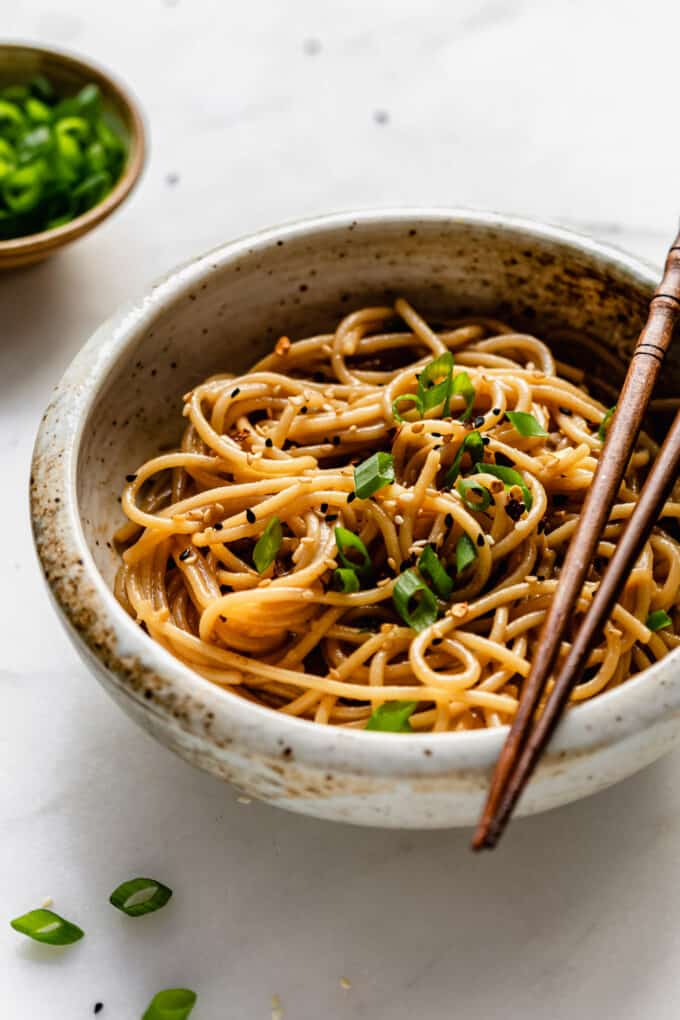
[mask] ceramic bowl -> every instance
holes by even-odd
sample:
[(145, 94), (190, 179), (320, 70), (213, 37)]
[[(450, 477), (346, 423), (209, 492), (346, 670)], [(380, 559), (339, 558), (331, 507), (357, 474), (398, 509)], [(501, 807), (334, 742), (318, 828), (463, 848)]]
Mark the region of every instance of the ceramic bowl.
[[(273, 229), (228, 244), (176, 270), (102, 326), (80, 352), (55, 391), (38, 435), (33, 464), (32, 517), (38, 554), (58, 611), (84, 661), (122, 708), (145, 729), (192, 764), (234, 784), (246, 794), (298, 812), (361, 824), (418, 828), (468, 825), (477, 817), (506, 729), (458, 733), (398, 735), (326, 727), (261, 708), (203, 680), (145, 635), (117, 604), (111, 589), (118, 561), (109, 540), (121, 517), (118, 499), (126, 474), (181, 434), (181, 395), (207, 375), (220, 370), (241, 371), (265, 354), (279, 335), (302, 336), (329, 329), (344, 312), (403, 294), (428, 316), (476, 311), (497, 315), (535, 331), (612, 385), (622, 376), (626, 359), (642, 323), (658, 272), (627, 255), (566, 231), (493, 214), (439, 210), (389, 210), (336, 215)], [(669, 749), (680, 736), (680, 649), (632, 681), (570, 710), (520, 804), (520, 813), (537, 812), (588, 795), (640, 769)], [(666, 393), (678, 393), (680, 365), (677, 355), (664, 372)]]
[(145, 132), (142, 116), (136, 103), (124, 87), (100, 67), (75, 56), (54, 50), (20, 44), (0, 43), (0, 86), (23, 83), (39, 73), (48, 77), (59, 92), (68, 95), (75, 93), (86, 83), (93, 82), (99, 86), (104, 109), (115, 124), (128, 146), (127, 161), (120, 178), (106, 197), (91, 209), (62, 226), (14, 239), (0, 241), (0, 269), (19, 267), (40, 261), (89, 231), (112, 213), (130, 193), (140, 177), (143, 168), (145, 148)]

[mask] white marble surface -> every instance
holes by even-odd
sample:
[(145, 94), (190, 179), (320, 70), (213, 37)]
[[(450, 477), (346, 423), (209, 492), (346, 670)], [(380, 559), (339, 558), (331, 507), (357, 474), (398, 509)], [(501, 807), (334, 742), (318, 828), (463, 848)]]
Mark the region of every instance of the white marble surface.
[[(28, 533), (26, 491), (32, 440), (51, 386), (94, 327), (122, 301), (179, 260), (253, 228), (313, 212), (381, 204), (467, 204), (529, 214), (580, 228), (659, 261), (680, 209), (677, 79), (680, 7), (665, 0), (326, 0), (165, 0), (0, 2), (0, 31), (6, 36), (78, 49), (119, 71), (144, 103), (153, 135), (150, 165), (136, 194), (115, 218), (60, 257), (34, 269), (0, 277), (0, 477), (4, 482), (1, 609), (0, 840), (0, 1016), (9, 1020), (78, 1020), (103, 1001), (102, 1020), (137, 1020), (156, 989), (183, 983), (199, 992), (196, 1020), (270, 1020), (275, 993), (287, 1020), (506, 1018), (569, 1020), (676, 1020), (680, 995), (680, 885), (676, 879), (680, 842), (680, 757), (678, 753), (607, 793), (555, 813), (516, 824), (498, 854), (472, 857), (465, 832), (397, 833), (338, 827), (239, 802), (231, 789), (190, 769), (132, 726), (87, 674), (61, 632), (41, 584)], [(31, 944), (13, 933), (3, 920), (36, 906), (46, 896), (88, 932), (82, 943), (62, 951)], [(155, 875), (175, 888), (172, 903), (157, 915), (131, 922), (106, 904), (111, 888), (134, 873)]]

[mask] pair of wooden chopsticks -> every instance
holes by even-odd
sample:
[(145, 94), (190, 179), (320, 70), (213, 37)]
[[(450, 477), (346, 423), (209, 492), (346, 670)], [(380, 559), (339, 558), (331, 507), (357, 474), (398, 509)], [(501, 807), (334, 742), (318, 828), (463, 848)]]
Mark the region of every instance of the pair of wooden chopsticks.
[(494, 848), (506, 826), (516, 803), (556, 727), (593, 648), (677, 478), (680, 467), (680, 415), (679, 411), (646, 481), (637, 504), (564, 663), (559, 670), (540, 717), (535, 719), (537, 707), (556, 664), (566, 626), (573, 612), (631, 456), (665, 354), (671, 341), (675, 324), (680, 317), (680, 232), (668, 254), (663, 277), (651, 301), (648, 319), (638, 339), (599, 463), (561, 572), (559, 584), (550, 607), (513, 724), (496, 765), (488, 798), (472, 842), (473, 849)]

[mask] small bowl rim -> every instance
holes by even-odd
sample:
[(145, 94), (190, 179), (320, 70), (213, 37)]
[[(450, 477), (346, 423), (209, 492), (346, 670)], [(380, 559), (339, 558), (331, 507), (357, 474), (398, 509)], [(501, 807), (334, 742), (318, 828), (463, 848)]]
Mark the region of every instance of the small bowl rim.
[(55, 59), (71, 69), (85, 80), (95, 78), (105, 82), (110, 92), (114, 94), (118, 103), (127, 110), (130, 120), (130, 133), (128, 158), (124, 171), (112, 189), (102, 201), (66, 224), (32, 234), (0, 241), (0, 264), (4, 258), (28, 255), (42, 251), (46, 253), (84, 234), (110, 215), (126, 199), (138, 182), (145, 165), (148, 145), (146, 127), (140, 105), (126, 85), (106, 68), (98, 63), (68, 50), (33, 44), (29, 42), (0, 40), (0, 62), (4, 53), (8, 51), (24, 51)]
[[(111, 668), (98, 624), (74, 628), (119, 692), (167, 726), (202, 737), (219, 747), (220, 738), (238, 733), (241, 743), (261, 753), (281, 754), (281, 747), (294, 747), (296, 758), (307, 765), (382, 777), (436, 775), (462, 769), (477, 771), (493, 765), (509, 727), (458, 732), (397, 734), (328, 727), (268, 709), (222, 689), (200, 676), (143, 633), (124, 611), (96, 565), (83, 530), (76, 488), (78, 455), (88, 416), (110, 374), (163, 308), (189, 294), (207, 276), (239, 258), (287, 239), (313, 239), (316, 234), (361, 224), (414, 226), (419, 222), (462, 222), (466, 225), (524, 232), (528, 241), (541, 239), (562, 244), (631, 275), (635, 280), (653, 288), (659, 271), (648, 262), (574, 231), (515, 216), (460, 208), (399, 207), (342, 212), (297, 220), (250, 234), (226, 243), (170, 271), (140, 297), (128, 303), (98, 329), (71, 364), (55, 390), (37, 437), (32, 470), (38, 482), (46, 482), (50, 465), (57, 463), (63, 505), (50, 521), (47, 542), (39, 538), (46, 501), (31, 488), (31, 509), (34, 537), (41, 566), (60, 613), (73, 629), (74, 606), (94, 605), (119, 647), (117, 663), (130, 656), (151, 675), (161, 677), (175, 692), (213, 716), (210, 730), (177, 718), (166, 705), (144, 699), (138, 687), (130, 682), (131, 673)], [(665, 686), (669, 660), (680, 661), (679, 649), (624, 684), (572, 707), (553, 738), (549, 755), (578, 755), (600, 746), (617, 743), (645, 729), (674, 706), (661, 705), (649, 694)], [(64, 551), (70, 563), (79, 561), (77, 595), (64, 595), (62, 566), (56, 568), (46, 551), (50, 541)], [(58, 424), (59, 398), (70, 390), (69, 414)], [(56, 424), (59, 434), (57, 442), (48, 433)], [(71, 387), (77, 378), (78, 387), (75, 399)]]

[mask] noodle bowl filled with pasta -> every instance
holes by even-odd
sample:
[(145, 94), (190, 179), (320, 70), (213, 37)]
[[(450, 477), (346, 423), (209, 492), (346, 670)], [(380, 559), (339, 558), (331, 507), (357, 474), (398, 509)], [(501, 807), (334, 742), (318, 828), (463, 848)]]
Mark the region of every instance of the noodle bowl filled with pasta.
[[(70, 377), (93, 371), (77, 434), (57, 441), (79, 445), (68, 457), (86, 553), (67, 575), (55, 568), (53, 547), (76, 541), (58, 509), (44, 529), (45, 506), (35, 490), (33, 508), (43, 566), (68, 620), (83, 610), (87, 580), (88, 623), (77, 628), (118, 701), (181, 754), (266, 800), (325, 817), (392, 825), (439, 826), (473, 821), (491, 765), (514, 714), (570, 540), (602, 449), (630, 343), (635, 339), (654, 276), (632, 261), (558, 231), (477, 214), (431, 212), (336, 217), (240, 241), (176, 274), (108, 331), (104, 359), (100, 339), (86, 347)], [(521, 806), (530, 812), (592, 792), (651, 761), (677, 738), (672, 709), (680, 651), (680, 488), (675, 489), (595, 649), (563, 725)], [(680, 378), (674, 364), (633, 455), (571, 624), (573, 637), (636, 503)], [(37, 448), (37, 486), (55, 471), (49, 418)]]

